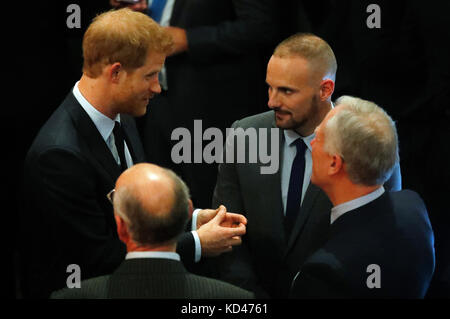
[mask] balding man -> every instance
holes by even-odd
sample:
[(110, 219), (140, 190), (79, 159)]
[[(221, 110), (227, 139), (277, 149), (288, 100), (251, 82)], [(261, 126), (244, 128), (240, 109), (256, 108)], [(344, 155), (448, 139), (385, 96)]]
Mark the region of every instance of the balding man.
[[(266, 79), (268, 86), (269, 99), (268, 104), (270, 111), (240, 120), (233, 124), (233, 128), (266, 130), (267, 134), (265, 138), (258, 134), (258, 141), (251, 141), (256, 145), (265, 145), (279, 161), (279, 170), (273, 174), (261, 174), (261, 168), (267, 165), (261, 161), (254, 163), (222, 163), (219, 168), (218, 179), (214, 194), (214, 205), (224, 204), (230, 211), (243, 212), (248, 220), (247, 234), (243, 239), (243, 247), (236, 250), (234, 259), (222, 261), (222, 278), (245, 288), (268, 294), (273, 297), (287, 297), (292, 280), (301, 265), (307, 257), (324, 243), (329, 229), (329, 218), (331, 203), (326, 194), (310, 182), (312, 165), (310, 141), (314, 138), (314, 130), (333, 107), (332, 96), (334, 91), (337, 63), (332, 49), (323, 39), (311, 34), (296, 34), (285, 40), (277, 46), (268, 64)], [(398, 165), (392, 176), (385, 184), (387, 190), (401, 190), (401, 177)], [(272, 132), (278, 133), (277, 148), (271, 142), (274, 138)], [(248, 144), (246, 150), (251, 149)]]
[[(188, 273), (180, 261), (180, 257), (176, 252), (177, 237), (182, 233), (186, 224), (190, 207), (189, 202), (189, 191), (184, 182), (175, 174), (171, 171), (151, 164), (138, 164), (123, 172), (116, 183), (116, 188), (109, 196), (113, 202), (118, 235), (125, 244), (128, 252), (124, 261), (112, 274), (94, 278), (81, 282), (81, 289), (66, 289), (53, 293), (52, 298), (73, 298), (77, 299), (90, 298), (177, 298), (200, 299), (218, 298), (233, 299), (254, 297), (251, 293), (226, 283)], [(211, 223), (221, 223), (227, 214), (223, 205)], [(235, 227), (245, 228), (243, 223)]]
[(328, 241), (303, 264), (293, 283), (292, 297), (301, 298), (424, 298), (432, 277), (435, 263), (434, 248), (434, 236), (424, 203), (418, 194), (412, 191), (386, 192), (382, 184), (388, 179), (399, 160), (397, 134), (394, 122), (382, 109), (373, 103), (352, 97), (343, 97), (337, 101), (337, 107), (332, 110), (316, 130), (316, 135), (311, 144), (313, 165), (311, 181), (327, 194), (333, 205), (330, 218), (331, 228)]

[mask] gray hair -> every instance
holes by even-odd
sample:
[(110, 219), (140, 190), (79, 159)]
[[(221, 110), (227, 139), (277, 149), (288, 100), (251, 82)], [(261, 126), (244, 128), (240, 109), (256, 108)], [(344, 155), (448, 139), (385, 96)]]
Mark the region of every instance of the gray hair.
[(114, 201), (114, 211), (124, 220), (128, 227), (130, 235), (134, 242), (141, 245), (154, 245), (176, 240), (179, 235), (183, 232), (187, 222), (189, 210), (189, 190), (185, 183), (172, 171), (168, 169), (164, 169), (165, 173), (170, 177), (173, 182), (173, 204), (169, 213), (162, 214), (158, 214), (162, 212), (150, 212), (144, 209), (140, 199), (136, 198), (135, 194), (125, 186), (121, 187), (115, 192)]
[(327, 153), (340, 155), (343, 159), (346, 165), (346, 170), (352, 183), (370, 186), (380, 185), (388, 180), (399, 161), (398, 138), (395, 123), (385, 111), (374, 103), (357, 98), (348, 96), (343, 96), (336, 101), (336, 105), (343, 105), (342, 109), (329, 119), (324, 129), (325, 138), (324, 149)]

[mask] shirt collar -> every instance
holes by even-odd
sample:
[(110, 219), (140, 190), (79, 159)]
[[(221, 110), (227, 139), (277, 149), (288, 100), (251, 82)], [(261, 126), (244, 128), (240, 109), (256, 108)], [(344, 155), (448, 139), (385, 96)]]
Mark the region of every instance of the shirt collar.
[(174, 260), (179, 261), (181, 260), (179, 254), (174, 252), (154, 251), (135, 251), (131, 252), (128, 252), (125, 258), (126, 260), (130, 259), (145, 258), (157, 258), (170, 259)]
[[(307, 137), (303, 137), (293, 130), (284, 130), (284, 134), (285, 140), (288, 146), (291, 146), (298, 138), (302, 138), (304, 142), (307, 146), (310, 151), (312, 151), (311, 142), (314, 138), (315, 137), (315, 133), (314, 133)], [(333, 109), (335, 106), (333, 102), (331, 102), (331, 108)]]
[(73, 93), (75, 97), (82, 107), (86, 112), (93, 122), (97, 128), (105, 142), (106, 142), (114, 128), (115, 122), (116, 121), (120, 122), (120, 114), (118, 114), (114, 120), (111, 119), (97, 110), (95, 107), (90, 104), (87, 100), (81, 93), (78, 87), (79, 82), (77, 82), (73, 89)]
[(340, 217), (346, 213), (350, 211), (354, 210), (367, 204), (375, 200), (381, 196), (385, 191), (384, 187), (382, 186), (369, 194), (355, 199), (341, 204), (332, 208), (331, 213), (331, 225)]
[(307, 137), (303, 137), (301, 136), (296, 132), (292, 130), (284, 130), (284, 135), (286, 143), (288, 146), (292, 146), (295, 141), (299, 138), (303, 139), (304, 142), (310, 151), (312, 151), (311, 145), (311, 141), (314, 139), (315, 135), (315, 133), (314, 133)]

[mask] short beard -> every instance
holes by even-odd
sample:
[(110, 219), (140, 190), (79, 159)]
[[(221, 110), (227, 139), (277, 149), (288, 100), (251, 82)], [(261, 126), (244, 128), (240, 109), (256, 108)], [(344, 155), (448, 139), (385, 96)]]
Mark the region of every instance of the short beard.
[[(311, 123), (316, 121), (316, 117), (319, 116), (319, 99), (317, 95), (314, 95), (311, 100), (310, 105), (309, 112), (304, 116), (302, 120), (296, 121), (292, 118), (287, 124), (282, 127), (278, 127), (282, 129), (293, 130), (299, 132), (303, 131), (308, 128), (306, 126)], [(274, 115), (275, 119), (276, 122), (276, 115)]]

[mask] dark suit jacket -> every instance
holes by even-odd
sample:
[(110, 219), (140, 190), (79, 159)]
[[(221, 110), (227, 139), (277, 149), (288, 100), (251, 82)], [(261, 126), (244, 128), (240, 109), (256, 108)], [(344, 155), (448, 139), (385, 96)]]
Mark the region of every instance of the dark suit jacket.
[(51, 298), (56, 299), (98, 299), (131, 298), (135, 299), (140, 298), (153, 298), (164, 299), (168, 298), (177, 299), (250, 299), (254, 298), (252, 293), (226, 283), (212, 279), (191, 274), (186, 270), (181, 262), (168, 259), (143, 258), (126, 260), (121, 264), (113, 274), (90, 279), (81, 282), (81, 288), (77, 289), (64, 289), (53, 293)]
[[(52, 115), (37, 135), (26, 157), (24, 176), (24, 199), (21, 220), (20, 248), (22, 252), (23, 280), (23, 292), (26, 297), (46, 297), (52, 291), (65, 286), (67, 276), (66, 269), (69, 264), (78, 264), (81, 268), (82, 279), (110, 273), (123, 261), (126, 252), (125, 246), (117, 236), (112, 206), (106, 198), (106, 194), (113, 189), (120, 171), (109, 149), (92, 121), (71, 92), (61, 105)], [(126, 140), (134, 163), (144, 162), (145, 157), (133, 118), (121, 114), (121, 120)], [(187, 262), (192, 262), (194, 257), (194, 248), (192, 235), (188, 232), (180, 240), (180, 250)]]
[[(235, 250), (228, 261), (222, 261), (222, 271), (221, 278), (254, 291), (265, 291), (272, 297), (287, 297), (292, 279), (306, 258), (321, 246), (327, 238), (330, 222), (330, 213), (332, 205), (325, 193), (313, 184), (309, 185), (302, 204), (301, 212), (295, 222), (291, 233), (288, 238), (285, 232), (283, 208), (281, 194), (281, 171), (270, 175), (264, 175), (260, 174), (260, 168), (268, 165), (260, 162), (251, 164), (247, 159), (247, 164), (221, 164), (219, 168), (218, 179), (213, 198), (213, 207), (221, 204), (225, 205), (228, 211), (243, 213), (248, 218), (247, 233), (243, 238), (244, 244)], [(262, 113), (233, 123), (233, 128), (241, 127), (245, 130), (249, 128), (267, 128), (267, 140), (271, 141), (271, 129), (276, 129), (273, 111)], [(281, 165), (283, 154), (284, 135), (282, 130), (277, 129), (279, 133), (279, 159)], [(385, 187), (389, 190), (394, 179), (400, 179), (399, 167), (389, 182)], [(248, 140), (246, 142), (246, 153), (249, 149)], [(273, 151), (269, 142), (268, 152)]]
[(278, 41), (277, 5), (275, 0), (175, 0), (170, 25), (186, 29), (189, 51), (167, 58), (165, 64), (167, 72), (168, 90), (163, 99), (158, 97), (153, 100), (146, 116), (143, 142), (146, 153), (150, 162), (174, 169), (187, 183), (190, 188), (195, 207), (209, 207), (215, 183), (217, 164), (186, 164), (174, 165), (171, 158), (171, 150), (177, 142), (170, 139), (174, 129), (179, 127), (188, 128), (193, 135), (194, 119), (202, 120), (203, 128), (215, 127), (225, 130), (237, 119), (256, 113), (266, 105), (267, 94), (264, 81), (267, 61), (275, 45)]
[[(293, 286), (292, 296), (300, 298), (423, 298), (427, 292), (434, 270), (435, 263), (434, 248), (434, 237), (427, 211), (421, 198), (414, 192), (407, 190), (398, 192), (385, 193), (375, 201), (347, 213), (340, 217), (332, 224), (328, 241), (303, 264)], [(378, 270), (367, 269), (370, 264), (379, 266), (379, 288), (369, 289), (367, 282), (376, 283), (375, 276)]]

